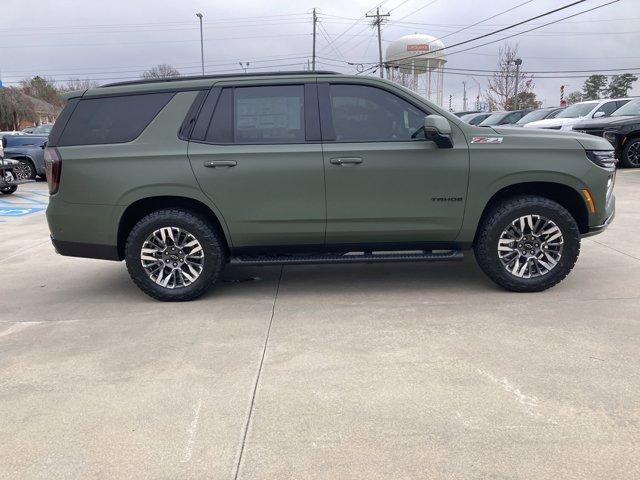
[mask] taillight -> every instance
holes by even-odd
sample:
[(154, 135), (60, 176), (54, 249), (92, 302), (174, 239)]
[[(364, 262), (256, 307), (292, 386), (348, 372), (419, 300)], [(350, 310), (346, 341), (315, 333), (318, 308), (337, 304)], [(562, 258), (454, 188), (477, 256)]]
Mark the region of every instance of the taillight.
[(49, 190), (49, 193), (52, 195), (58, 192), (61, 177), (62, 161), (58, 151), (55, 147), (45, 147), (44, 156), (46, 168), (46, 173)]

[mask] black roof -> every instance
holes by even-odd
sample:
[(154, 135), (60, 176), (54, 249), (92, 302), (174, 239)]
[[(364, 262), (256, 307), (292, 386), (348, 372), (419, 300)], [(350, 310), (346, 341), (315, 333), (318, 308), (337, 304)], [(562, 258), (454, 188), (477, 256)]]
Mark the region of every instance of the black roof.
[(299, 75), (338, 75), (339, 72), (319, 70), (314, 71), (287, 71), (267, 72), (245, 73), (203, 75), (195, 76), (184, 76), (156, 79), (143, 79), (119, 82), (102, 85), (99, 88), (118, 86), (157, 83), (198, 80), (239, 77), (251, 77), (274, 76), (280, 75), (284, 76)]

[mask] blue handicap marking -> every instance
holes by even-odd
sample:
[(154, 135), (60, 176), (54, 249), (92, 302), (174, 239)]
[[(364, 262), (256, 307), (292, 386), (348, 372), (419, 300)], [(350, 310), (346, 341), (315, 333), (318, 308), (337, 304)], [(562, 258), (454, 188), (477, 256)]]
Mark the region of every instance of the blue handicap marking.
[(30, 207), (18, 208), (0, 208), (0, 216), (21, 216), (26, 215), (40, 211), (45, 209), (45, 206), (40, 206), (34, 207)]

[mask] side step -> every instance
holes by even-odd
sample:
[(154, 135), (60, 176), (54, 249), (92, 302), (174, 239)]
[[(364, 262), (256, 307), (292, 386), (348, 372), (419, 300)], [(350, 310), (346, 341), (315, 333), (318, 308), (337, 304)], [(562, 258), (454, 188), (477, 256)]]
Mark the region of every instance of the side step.
[(410, 252), (373, 252), (369, 253), (353, 252), (341, 254), (287, 255), (235, 256), (230, 259), (230, 265), (299, 265), (322, 264), (367, 263), (415, 262), (425, 262), (442, 261), (461, 260), (465, 257), (460, 250), (436, 250), (432, 251)]

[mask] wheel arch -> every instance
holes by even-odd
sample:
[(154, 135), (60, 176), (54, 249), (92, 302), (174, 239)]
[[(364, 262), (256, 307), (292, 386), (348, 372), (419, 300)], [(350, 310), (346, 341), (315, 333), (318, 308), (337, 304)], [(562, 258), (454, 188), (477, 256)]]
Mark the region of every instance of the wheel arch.
[(589, 229), (589, 215), (585, 201), (578, 191), (572, 187), (562, 183), (543, 181), (534, 181), (530, 182), (524, 182), (508, 185), (495, 192), (486, 204), (480, 217), (475, 233), (473, 242), (475, 245), (480, 227), (488, 214), (494, 206), (505, 199), (520, 195), (535, 195), (547, 198), (556, 202), (566, 208), (576, 221), (581, 234), (587, 233)]
[(130, 204), (121, 215), (118, 224), (117, 241), (118, 253), (119, 259), (124, 259), (125, 246), (128, 234), (136, 223), (146, 215), (154, 211), (166, 208), (178, 208), (187, 210), (196, 213), (208, 220), (220, 236), (227, 254), (229, 254), (231, 243), (223, 224), (211, 208), (203, 202), (189, 197), (164, 195), (166, 196), (160, 196), (144, 197)]

